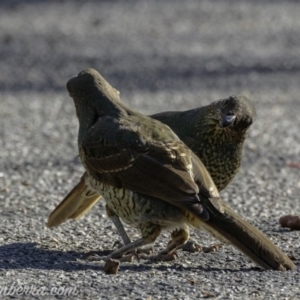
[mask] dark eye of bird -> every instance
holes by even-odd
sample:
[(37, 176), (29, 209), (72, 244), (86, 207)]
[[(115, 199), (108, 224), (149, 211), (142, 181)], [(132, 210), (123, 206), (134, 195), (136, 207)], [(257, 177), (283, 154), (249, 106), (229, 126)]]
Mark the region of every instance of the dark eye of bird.
[(229, 103), (229, 99), (225, 99), (224, 101), (223, 99), (223, 106), (227, 106)]

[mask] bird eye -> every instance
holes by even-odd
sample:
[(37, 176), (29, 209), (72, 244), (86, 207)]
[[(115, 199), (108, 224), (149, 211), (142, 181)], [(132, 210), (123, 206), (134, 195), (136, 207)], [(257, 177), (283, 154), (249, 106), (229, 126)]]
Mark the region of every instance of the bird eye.
[(228, 99), (224, 99), (223, 103), (223, 107), (227, 107), (231, 105), (232, 101), (231, 102), (231, 98), (226, 98)]

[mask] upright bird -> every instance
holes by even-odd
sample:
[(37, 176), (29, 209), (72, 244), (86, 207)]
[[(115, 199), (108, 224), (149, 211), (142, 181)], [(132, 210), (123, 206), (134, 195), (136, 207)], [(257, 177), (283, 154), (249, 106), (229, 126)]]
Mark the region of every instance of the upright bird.
[(115, 99), (112, 87), (93, 69), (86, 69), (68, 81), (67, 88), (74, 102), (79, 123), (78, 145), (80, 157), (86, 170), (85, 180), (89, 187), (97, 193), (103, 195), (108, 207), (126, 223), (140, 230), (142, 237), (136, 241), (132, 242), (113, 252), (109, 257), (117, 257), (138, 247), (154, 242), (162, 230), (176, 228), (172, 233), (172, 241), (163, 253), (169, 254), (183, 244), (189, 239), (189, 226), (206, 230), (223, 241), (229, 242), (251, 258), (257, 264), (266, 269), (286, 270), (295, 268), (293, 262), (260, 231), (231, 210), (220, 198), (217, 188), (206, 169), (200, 160), (178, 137), (169, 127), (158, 121), (130, 109), (121, 102)]

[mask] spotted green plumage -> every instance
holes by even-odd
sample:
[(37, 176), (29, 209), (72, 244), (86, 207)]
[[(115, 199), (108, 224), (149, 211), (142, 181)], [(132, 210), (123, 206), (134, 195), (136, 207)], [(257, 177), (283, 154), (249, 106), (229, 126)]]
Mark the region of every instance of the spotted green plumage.
[[(210, 174), (219, 191), (225, 188), (235, 176), (239, 169), (241, 164), (243, 145), (245, 139), (249, 128), (256, 118), (255, 108), (246, 96), (239, 96), (233, 96), (214, 102), (210, 105), (186, 111), (164, 112), (150, 116), (169, 126), (179, 137), (201, 160)], [(228, 116), (235, 116), (228, 122), (226, 121)]]

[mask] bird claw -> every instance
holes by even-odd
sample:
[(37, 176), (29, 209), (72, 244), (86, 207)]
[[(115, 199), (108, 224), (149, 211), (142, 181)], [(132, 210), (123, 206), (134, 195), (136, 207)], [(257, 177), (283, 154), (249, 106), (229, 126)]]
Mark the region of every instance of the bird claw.
[[(109, 256), (100, 256), (96, 254), (91, 254), (93, 255), (89, 255), (86, 259), (89, 261), (103, 261), (101, 260), (106, 261), (109, 259)], [(106, 258), (108, 259), (105, 259)]]
[(132, 254), (125, 255), (121, 257), (117, 258), (113, 257), (112, 255), (104, 256), (100, 256), (96, 254), (91, 255), (87, 257), (87, 260), (90, 261), (102, 261), (107, 262), (111, 260), (118, 260), (120, 262), (132, 262), (136, 256), (136, 255)]
[(184, 251), (190, 252), (191, 253), (200, 252), (202, 249), (202, 247), (194, 241), (191, 240), (189, 241), (180, 247), (178, 248), (181, 249)]
[(204, 253), (215, 252), (222, 248), (222, 244), (219, 243), (211, 245), (212, 246), (206, 247), (202, 247), (194, 241), (193, 240), (189, 240), (189, 241), (177, 249), (183, 249), (181, 250), (193, 253), (203, 251)]
[(174, 251), (170, 253), (164, 253), (162, 252), (156, 255), (140, 255), (141, 260), (142, 259), (146, 259), (149, 260), (153, 262), (163, 261), (167, 262), (168, 261), (173, 261), (177, 259), (179, 259), (179, 257), (176, 251)]
[(148, 255), (156, 253), (155, 252), (155, 251), (153, 247), (147, 247), (143, 248), (139, 248), (136, 250), (138, 254), (144, 254)]
[(202, 247), (202, 251), (205, 253), (214, 252), (218, 251), (221, 247), (222, 248), (223, 245), (221, 244), (214, 244), (208, 247)]
[[(154, 254), (155, 252), (154, 248), (152, 247), (145, 247), (143, 248), (138, 248), (134, 250), (128, 252), (125, 254), (135, 254), (136, 257), (136, 254), (148, 254), (146, 255)], [(119, 249), (123, 247), (125, 245), (122, 242), (118, 241), (117, 241), (113, 244), (113, 248), (117, 248)]]
[(100, 256), (96, 254), (89, 255), (87, 258), (88, 261), (103, 261), (107, 262), (111, 260), (117, 260), (121, 262), (133, 262), (135, 257), (139, 262), (139, 257), (137, 253), (133, 251), (127, 254), (120, 257), (115, 257), (112, 252), (110, 255), (104, 256)]

